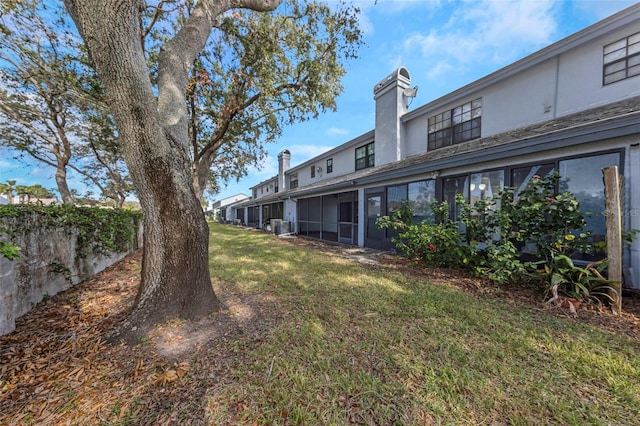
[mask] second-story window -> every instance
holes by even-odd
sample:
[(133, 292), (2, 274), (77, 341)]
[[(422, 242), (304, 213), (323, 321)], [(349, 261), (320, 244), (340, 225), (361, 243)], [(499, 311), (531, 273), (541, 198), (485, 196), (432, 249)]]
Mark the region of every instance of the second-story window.
[(640, 75), (640, 32), (610, 44), (604, 46), (603, 59), (603, 84), (605, 85), (629, 78), (635, 76)]
[(333, 169), (333, 159), (331, 158), (326, 160), (326, 173), (332, 173)]
[(311, 169), (310, 176), (311, 178), (315, 178), (316, 172), (315, 166), (312, 165), (310, 171)]
[(298, 187), (298, 174), (296, 173), (292, 173), (289, 178), (289, 187), (290, 189), (294, 189)]
[(481, 117), (482, 113), (481, 98), (480, 98), (433, 116), (428, 119), (428, 150), (431, 150), (455, 144), (474, 139), (479, 138), (481, 134)]
[(373, 167), (375, 162), (375, 156), (374, 141), (368, 144), (355, 149), (355, 161), (356, 159), (355, 169), (359, 170), (370, 167)]

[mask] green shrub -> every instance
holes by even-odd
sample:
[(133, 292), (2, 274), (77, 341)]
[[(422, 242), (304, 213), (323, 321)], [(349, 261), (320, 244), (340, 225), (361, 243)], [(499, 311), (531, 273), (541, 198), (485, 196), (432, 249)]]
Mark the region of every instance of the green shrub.
[[(436, 266), (465, 268), (477, 276), (481, 276), (500, 283), (517, 281), (526, 276), (546, 282), (555, 296), (558, 292), (578, 298), (589, 297), (594, 288), (601, 288), (609, 282), (599, 274), (604, 265), (581, 268), (573, 264), (571, 256), (578, 253), (593, 253), (595, 249), (590, 238), (590, 232), (584, 232), (586, 221), (575, 196), (569, 192), (558, 193), (556, 189), (560, 181), (560, 174), (556, 173), (545, 177), (534, 176), (524, 190), (516, 194), (513, 188), (506, 188), (493, 198), (479, 200), (472, 205), (460, 195), (456, 196), (457, 216), (453, 221), (449, 216), (449, 206), (445, 203), (434, 202), (431, 206), (435, 219), (429, 222), (413, 223), (413, 214), (407, 203), (390, 217), (384, 216), (377, 221), (378, 227), (396, 230), (396, 235), (392, 240), (400, 252), (411, 258), (417, 259)], [(532, 247), (531, 254), (541, 260), (537, 262), (522, 263), (520, 247)], [(634, 235), (633, 231), (624, 235), (628, 242)]]
[(14, 245), (13, 243), (9, 242), (0, 241), (0, 256), (4, 257), (9, 260), (13, 260), (20, 257), (20, 248)]

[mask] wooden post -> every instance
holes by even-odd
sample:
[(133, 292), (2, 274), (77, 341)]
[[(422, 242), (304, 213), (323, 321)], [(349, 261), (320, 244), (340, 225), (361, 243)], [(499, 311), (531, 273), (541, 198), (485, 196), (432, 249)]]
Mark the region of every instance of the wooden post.
[(613, 300), (612, 311), (617, 314), (621, 313), (622, 303), (622, 227), (620, 185), (618, 170), (617, 166), (603, 168), (603, 174), (605, 189), (605, 207), (606, 229), (608, 265), (608, 279), (613, 282), (610, 294)]

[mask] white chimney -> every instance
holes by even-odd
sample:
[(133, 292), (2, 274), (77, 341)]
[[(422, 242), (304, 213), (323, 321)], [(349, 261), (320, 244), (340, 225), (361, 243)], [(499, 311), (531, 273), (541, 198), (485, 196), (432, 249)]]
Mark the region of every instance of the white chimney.
[(285, 173), (289, 170), (290, 166), (290, 151), (285, 149), (280, 153), (278, 155), (278, 190), (283, 191), (287, 188), (286, 184)]
[(410, 89), (411, 80), (407, 68), (400, 67), (374, 86), (374, 99), (376, 103), (375, 134), (375, 166), (398, 161), (403, 159), (403, 147), (401, 131), (401, 117), (408, 112), (408, 101), (417, 93), (417, 87)]

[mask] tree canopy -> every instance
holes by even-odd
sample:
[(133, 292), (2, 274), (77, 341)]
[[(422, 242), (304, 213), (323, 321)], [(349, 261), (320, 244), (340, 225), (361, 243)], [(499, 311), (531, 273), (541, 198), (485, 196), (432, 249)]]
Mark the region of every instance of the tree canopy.
[(96, 76), (81, 41), (60, 4), (48, 2), (17, 1), (4, 5), (0, 19), (0, 125), (0, 144), (13, 149), (20, 159), (24, 156), (53, 167), (58, 190), (64, 203), (73, 204), (73, 195), (68, 186), (67, 175), (69, 169), (73, 169), (91, 186), (96, 186), (104, 197), (113, 198), (120, 206), (130, 189), (125, 165), (116, 143), (117, 137)]
[[(187, 89), (187, 102), (194, 189), (200, 198), (207, 187), (213, 193), (230, 180), (245, 177), (249, 167), (258, 166), (265, 154), (265, 144), (277, 141), (284, 126), (314, 118), (324, 111), (336, 109), (335, 99), (343, 89), (340, 81), (346, 72), (342, 63), (356, 57), (361, 43), (361, 34), (357, 24), (357, 9), (337, 3), (330, 8), (327, 4), (290, 0), (274, 13), (264, 14), (249, 10), (236, 10), (232, 13), (224, 14), (213, 21), (213, 33), (191, 67)], [(188, 2), (180, 7), (172, 2), (161, 2), (155, 7), (147, 7), (142, 31), (146, 36), (144, 44), (151, 67), (152, 80), (156, 82), (157, 72), (155, 66), (163, 42), (174, 34), (193, 12), (196, 4)]]

